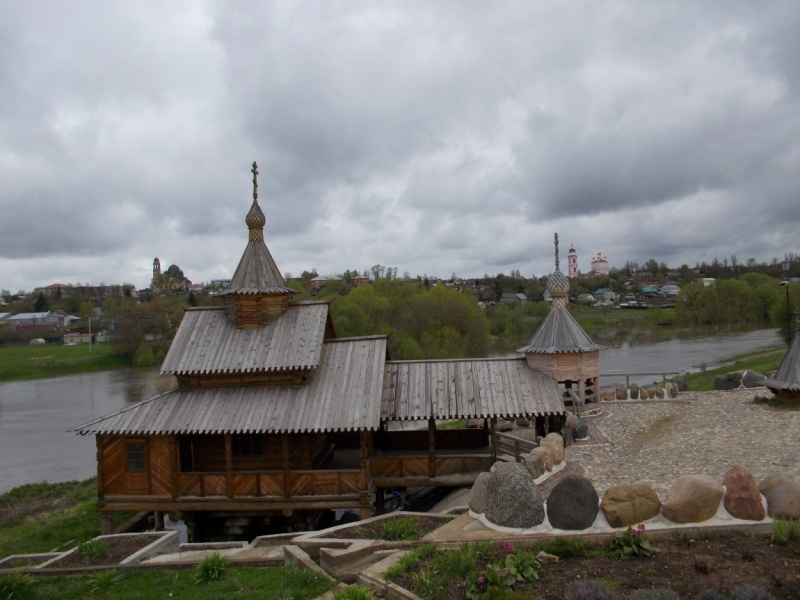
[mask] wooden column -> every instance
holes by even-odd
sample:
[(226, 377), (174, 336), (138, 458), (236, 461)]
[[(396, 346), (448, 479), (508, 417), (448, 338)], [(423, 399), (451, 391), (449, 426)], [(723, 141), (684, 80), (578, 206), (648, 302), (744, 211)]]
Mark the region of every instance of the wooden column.
[(289, 452), (289, 437), (288, 433), (281, 433), (282, 451), (282, 464), (283, 474), (284, 494), (285, 498), (290, 496)]
[(586, 390), (585, 381), (582, 376), (578, 381), (578, 397), (580, 398), (581, 402), (585, 403), (586, 399)]
[(367, 446), (367, 431), (362, 430), (360, 433), (360, 462), (362, 490), (369, 490), (368, 460), (367, 462), (368, 455)]
[(436, 427), (435, 419), (431, 418), (428, 420), (429, 446), (429, 477), (436, 477), (435, 437)]
[(100, 500), (104, 498), (103, 462), (103, 445), (101, 436), (97, 435), (96, 438), (96, 456), (98, 468), (97, 473), (97, 493)]
[(160, 511), (154, 511), (154, 529), (157, 531), (164, 531), (164, 524), (163, 513)]
[(490, 442), (489, 425), (489, 419), (484, 417), (483, 421), (484, 439), (484, 444), (488, 446)]
[(377, 487), (376, 490), (376, 516), (382, 515), (385, 513), (384, 488)]
[(178, 476), (180, 468), (180, 444), (179, 440), (176, 436), (173, 440), (173, 451), (170, 456), (171, 493), (172, 498), (178, 498)]
[(496, 426), (497, 418), (492, 416), (490, 424), (490, 431), (492, 450), (492, 461), (493, 465), (497, 460), (498, 452), (498, 441), (496, 433)]
[(224, 434), (225, 452), (226, 474), (226, 493), (229, 498), (233, 498), (233, 487), (232, 464), (232, 434)]

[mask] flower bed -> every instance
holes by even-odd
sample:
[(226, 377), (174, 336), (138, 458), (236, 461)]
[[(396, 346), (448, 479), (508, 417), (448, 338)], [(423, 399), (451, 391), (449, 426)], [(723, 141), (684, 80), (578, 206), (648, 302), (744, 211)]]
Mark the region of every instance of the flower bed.
[(393, 541), (408, 540), (417, 540), (421, 538), (450, 521), (454, 517), (414, 515), (407, 515), (400, 514), (383, 518), (373, 519), (361, 524), (355, 524), (342, 528), (338, 528), (331, 532), (317, 537), (329, 539), (360, 539)]
[(128, 535), (124, 536), (110, 536), (106, 538), (97, 538), (79, 546), (72, 552), (65, 555), (60, 559), (48, 564), (47, 568), (68, 568), (116, 565), (126, 558), (157, 540), (158, 537), (151, 535)]
[[(671, 589), (682, 598), (695, 598), (705, 590), (714, 590), (727, 595), (733, 590), (747, 585), (767, 590), (777, 598), (800, 598), (800, 538), (783, 545), (774, 543), (770, 535), (731, 535), (709, 539), (691, 539), (679, 532), (670, 539), (657, 542), (650, 558), (645, 551), (628, 560), (615, 559), (607, 546), (588, 550), (578, 538), (562, 538), (552, 542), (524, 547), (484, 542), (440, 553), (432, 545), (424, 546), (401, 558), (400, 563), (385, 573), (385, 578), (425, 599), (440, 600), (466, 600), (490, 593), (493, 598), (512, 592), (544, 600), (563, 600), (571, 586), (595, 579), (619, 598), (626, 598), (636, 590)], [(630, 543), (640, 544), (647, 538), (638, 530), (629, 540), (623, 539), (616, 547)], [(542, 550), (560, 555), (559, 561), (538, 554)], [(532, 564), (531, 558), (541, 557)]]

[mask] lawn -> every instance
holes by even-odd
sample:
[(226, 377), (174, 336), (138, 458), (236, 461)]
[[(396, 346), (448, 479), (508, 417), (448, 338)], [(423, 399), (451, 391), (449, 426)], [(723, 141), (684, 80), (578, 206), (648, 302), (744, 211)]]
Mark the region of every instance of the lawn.
[(765, 375), (777, 370), (786, 352), (786, 348), (782, 346), (773, 349), (763, 350), (753, 353), (738, 356), (721, 362), (726, 366), (681, 376), (680, 378), (688, 384), (690, 391), (705, 391), (714, 390), (714, 377), (718, 375), (724, 375), (730, 372), (749, 369)]
[[(74, 545), (100, 535), (100, 515), (95, 510), (97, 495), (97, 480), (93, 478), (80, 482), (75, 481), (53, 484), (45, 483), (20, 486), (0, 496), (0, 558), (13, 554), (48, 552), (74, 539)], [(114, 513), (115, 526), (121, 524), (133, 515), (127, 513)]]
[(56, 376), (81, 372), (109, 369), (130, 366), (129, 362), (126, 358), (112, 355), (110, 345), (93, 345), (91, 354), (88, 345), (67, 346), (56, 344), (43, 346), (8, 346), (0, 347), (0, 382), (21, 379), (29, 379)]
[[(154, 571), (117, 571), (89, 575), (27, 578), (27, 583), (18, 584), (24, 591), (11, 597), (15, 598), (46, 598), (54, 600), (78, 600), (96, 598), (135, 600), (169, 599), (174, 600), (205, 600), (229, 598), (246, 599), (267, 599), (278, 598), (300, 600), (308, 600), (324, 593), (332, 586), (329, 580), (314, 572), (282, 567), (278, 568), (229, 567), (224, 570), (220, 579), (216, 581), (198, 583), (196, 570), (191, 569), (174, 572)], [(3, 579), (0, 575), (0, 598), (2, 598)]]

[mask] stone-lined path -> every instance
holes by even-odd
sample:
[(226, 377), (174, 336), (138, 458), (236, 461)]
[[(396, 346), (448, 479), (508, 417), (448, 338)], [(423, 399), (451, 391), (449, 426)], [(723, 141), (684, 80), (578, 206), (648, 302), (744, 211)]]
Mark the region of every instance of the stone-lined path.
[(682, 392), (674, 403), (602, 403), (603, 415), (592, 420), (608, 439), (608, 443), (595, 445), (572, 445), (566, 449), (567, 461), (578, 461), (600, 495), (610, 486), (628, 483), (648, 483), (663, 501), (673, 479), (683, 475), (698, 474), (708, 475), (721, 483), (725, 471), (736, 465), (745, 466), (759, 481), (769, 473), (780, 472), (800, 481), (800, 409), (778, 409), (752, 402), (755, 395), (771, 395), (765, 388), (720, 392)]

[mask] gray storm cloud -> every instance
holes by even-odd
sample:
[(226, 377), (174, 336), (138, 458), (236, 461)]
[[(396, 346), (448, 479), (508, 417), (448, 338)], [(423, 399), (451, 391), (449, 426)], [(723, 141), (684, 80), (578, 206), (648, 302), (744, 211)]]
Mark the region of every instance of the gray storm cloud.
[[(513, 269), (540, 274), (551, 270), (553, 230), (574, 241), (584, 257), (601, 247), (615, 266), (652, 257), (674, 265), (736, 254), (765, 260), (797, 249), (800, 136), (798, 38), (800, 7), (795, 3), (557, 3), (159, 2), (128, 4), (3, 2), (0, 33), (0, 287), (29, 289), (57, 281), (131, 281), (145, 286), (153, 255), (179, 264), (195, 282), (231, 275), (244, 245), (243, 217), (249, 203), (249, 163), (259, 160), (269, 245), (284, 272), (314, 267), (327, 272), (384, 263), (412, 273), (478, 275)], [(644, 226), (660, 236), (640, 235)]]

